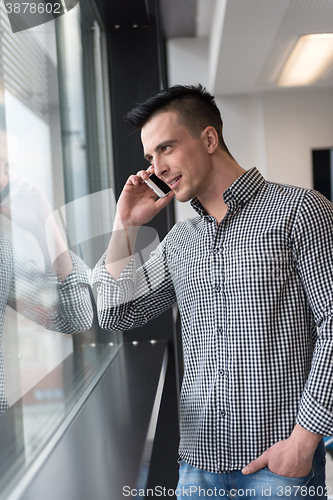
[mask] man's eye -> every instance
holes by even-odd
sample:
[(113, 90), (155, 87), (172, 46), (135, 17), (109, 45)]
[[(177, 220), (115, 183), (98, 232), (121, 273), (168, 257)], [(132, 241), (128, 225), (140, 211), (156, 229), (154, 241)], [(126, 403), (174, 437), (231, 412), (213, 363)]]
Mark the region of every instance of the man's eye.
[(166, 145), (162, 147), (162, 149), (164, 152), (169, 150), (170, 148), (170, 146), (168, 145)]

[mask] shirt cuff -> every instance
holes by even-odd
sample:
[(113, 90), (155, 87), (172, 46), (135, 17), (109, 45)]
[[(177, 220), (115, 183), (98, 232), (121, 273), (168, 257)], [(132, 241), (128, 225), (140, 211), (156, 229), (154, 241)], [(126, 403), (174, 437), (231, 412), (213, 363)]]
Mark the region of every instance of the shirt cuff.
[(301, 399), (300, 406), (296, 421), (299, 425), (312, 432), (325, 436), (332, 435), (333, 431), (333, 414), (313, 399), (309, 392), (305, 388)]
[(73, 267), (70, 273), (63, 282), (59, 281), (58, 286), (62, 289), (73, 286), (77, 286), (78, 284), (91, 285), (91, 277), (92, 273), (90, 268), (84, 263), (82, 259), (77, 256), (76, 254), (69, 250), (72, 262)]
[(96, 265), (93, 271), (92, 276), (92, 284), (104, 283), (108, 284), (112, 283), (113, 285), (120, 286), (121, 281), (130, 280), (134, 280), (135, 272), (135, 259), (133, 255), (131, 259), (122, 272), (116, 281), (111, 274), (107, 271), (105, 267), (105, 263), (107, 250), (102, 256)]
[(131, 301), (136, 280), (136, 269), (134, 255), (116, 281), (105, 267), (106, 252), (105, 252), (93, 270), (92, 284), (97, 291), (98, 301), (98, 307), (101, 309), (114, 308), (130, 302)]

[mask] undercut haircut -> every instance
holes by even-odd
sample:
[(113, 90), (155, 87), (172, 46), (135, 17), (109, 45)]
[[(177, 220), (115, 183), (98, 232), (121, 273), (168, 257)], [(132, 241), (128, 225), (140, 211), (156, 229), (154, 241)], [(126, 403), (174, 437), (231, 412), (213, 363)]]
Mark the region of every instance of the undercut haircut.
[(219, 145), (232, 159), (232, 157), (224, 141), (222, 132), (223, 128), (223, 124), (219, 110), (216, 104), (215, 99), (201, 84), (194, 86), (188, 86), (176, 85), (160, 92), (143, 103), (139, 104), (124, 117), (127, 124), (136, 129), (142, 129), (149, 120), (158, 114), (164, 112), (173, 111), (177, 114), (178, 122), (185, 127), (193, 137), (198, 137), (205, 128), (209, 126), (214, 127), (218, 135)]

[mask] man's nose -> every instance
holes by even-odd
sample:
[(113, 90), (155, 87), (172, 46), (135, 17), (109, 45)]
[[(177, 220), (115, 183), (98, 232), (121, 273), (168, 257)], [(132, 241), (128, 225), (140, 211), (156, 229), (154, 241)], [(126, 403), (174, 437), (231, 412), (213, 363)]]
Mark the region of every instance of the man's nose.
[(169, 169), (168, 166), (163, 159), (157, 158), (156, 160), (155, 158), (153, 162), (155, 174), (160, 177), (162, 177), (168, 170)]

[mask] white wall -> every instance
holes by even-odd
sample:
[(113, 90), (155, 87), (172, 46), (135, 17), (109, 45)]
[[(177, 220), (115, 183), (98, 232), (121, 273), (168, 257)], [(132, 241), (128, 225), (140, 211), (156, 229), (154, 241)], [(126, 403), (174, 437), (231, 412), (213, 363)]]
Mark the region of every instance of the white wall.
[(184, 38), (175, 38), (167, 40), (167, 53), (168, 69), (169, 85), (171, 86), (176, 84), (187, 85), (196, 84), (200, 83), (207, 87), (209, 78), (208, 73), (208, 39), (204, 37), (200, 38), (192, 37), (188, 37)]
[(263, 94), (263, 102), (266, 148), (267, 176), (269, 180), (307, 187), (312, 187), (312, 160), (311, 153), (312, 149), (333, 148), (333, 89), (319, 89), (303, 88), (301, 89), (287, 89), (280, 92), (272, 92)]

